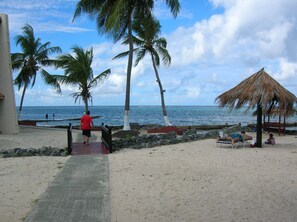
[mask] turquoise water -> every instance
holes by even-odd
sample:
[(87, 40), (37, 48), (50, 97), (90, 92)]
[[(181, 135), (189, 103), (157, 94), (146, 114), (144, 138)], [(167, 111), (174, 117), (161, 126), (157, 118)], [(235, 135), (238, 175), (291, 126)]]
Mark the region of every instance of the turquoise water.
[[(227, 108), (222, 109), (215, 106), (168, 106), (167, 109), (168, 117), (171, 123), (172, 124), (177, 126), (198, 125), (211, 125), (224, 124), (228, 123), (229, 125), (241, 123), (243, 125), (250, 123), (256, 123), (256, 116), (251, 115), (252, 111), (245, 112), (245, 109), (237, 110), (233, 110), (231, 113)], [(38, 125), (43, 126), (67, 125), (70, 123), (73, 125), (79, 125), (79, 120), (57, 121), (59, 120), (73, 118), (80, 118), (83, 114), (84, 110), (84, 106), (31, 106), (33, 107), (25, 106), (21, 114), (20, 119), (25, 120), (36, 120), (45, 119), (45, 115), (48, 114), (48, 119), (52, 121), (38, 123)], [(162, 110), (160, 106), (131, 106), (129, 119), (130, 123), (149, 124), (157, 124), (164, 125), (164, 121), (162, 115)], [(95, 125), (101, 125), (102, 122), (108, 125), (123, 125), (124, 107), (120, 106), (91, 106), (90, 108), (91, 115), (100, 115), (101, 117), (93, 120)], [(287, 122), (297, 122), (297, 116), (289, 118)]]

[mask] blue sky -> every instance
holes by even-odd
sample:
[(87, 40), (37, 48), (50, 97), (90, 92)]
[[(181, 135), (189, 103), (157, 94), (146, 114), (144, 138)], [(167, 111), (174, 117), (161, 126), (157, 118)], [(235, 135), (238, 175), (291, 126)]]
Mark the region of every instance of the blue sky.
[[(166, 89), (165, 98), (166, 105), (215, 105), (214, 101), (217, 96), (233, 87), (252, 74), (264, 67), (267, 72), (291, 92), (297, 95), (297, 0), (289, 0), (180, 0), (181, 12), (175, 20), (163, 0), (156, 1), (154, 14), (160, 20), (162, 27), (162, 35), (167, 39), (169, 52), (172, 58), (171, 67), (160, 65), (159, 72), (164, 89)], [(50, 41), (52, 46), (60, 46), (64, 53), (71, 52), (71, 47), (77, 45), (87, 49), (93, 46), (94, 52), (93, 70), (95, 74), (111, 68), (112, 73), (104, 83), (93, 90), (93, 105), (124, 105), (127, 59), (111, 60), (114, 56), (121, 52), (126, 51), (127, 47), (113, 41), (97, 33), (95, 22), (84, 14), (72, 22), (74, 10), (77, 0), (0, 0), (0, 13), (9, 14), (10, 43), (12, 53), (21, 51), (15, 44), (15, 36), (21, 33), (21, 28), (27, 23), (33, 27), (36, 35), (44, 42)], [(159, 89), (156, 82), (150, 59), (146, 58), (132, 71), (131, 94), (131, 105), (160, 105)], [(44, 84), (39, 77), (35, 85), (27, 91), (24, 106), (49, 105), (75, 105), (74, 99), (69, 95), (77, 90), (74, 86), (63, 86), (61, 95), (57, 94), (54, 90)], [(16, 99), (16, 104), (19, 105), (21, 93), (15, 87)], [(45, 69), (54, 74), (63, 74), (63, 70)]]

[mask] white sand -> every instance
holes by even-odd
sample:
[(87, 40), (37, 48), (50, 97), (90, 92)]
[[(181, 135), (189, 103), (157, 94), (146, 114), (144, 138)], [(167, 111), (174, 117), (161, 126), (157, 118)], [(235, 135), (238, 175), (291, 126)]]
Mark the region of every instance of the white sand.
[[(205, 140), (188, 143), (138, 150), (131, 150), (127, 149), (109, 155), (111, 191), (111, 222), (152, 222), (217, 221), (250, 221), (277, 222), (282, 221), (291, 222), (297, 222), (297, 138), (293, 136), (276, 136), (277, 145), (273, 146), (266, 145), (262, 148), (251, 148), (233, 149), (217, 147), (214, 139)], [(21, 221), (29, 212), (69, 157), (27, 157), (23, 158), (16, 158), (0, 159), (0, 222)], [(0, 134), (0, 150), (4, 139), (10, 141), (5, 145), (14, 148), (16, 144), (27, 144), (31, 147), (53, 146), (51, 147), (65, 146), (67, 142), (61, 142), (65, 136), (63, 130), (32, 131), (25, 128), (20, 135), (9, 136)], [(81, 140), (80, 134), (78, 130), (76, 140)], [(268, 135), (263, 135), (264, 140)]]
[[(61, 169), (69, 157), (22, 157), (17, 158), (0, 158), (0, 222), (13, 222), (22, 221), (40, 197), (45, 191), (56, 175)], [(63, 148), (67, 147), (67, 135), (65, 129), (53, 129), (30, 127), (21, 127), (19, 134), (13, 135), (0, 134), (0, 150), (4, 149), (23, 148), (40, 148), (44, 146), (49, 146), (59, 148)]]
[(22, 221), (29, 212), (40, 197), (44, 193), (48, 186), (53, 180), (56, 174), (60, 171), (68, 157), (26, 157), (20, 158), (0, 158), (0, 221), (5, 222), (13, 222)]
[[(141, 222), (145, 221), (172, 222), (238, 221), (297, 222), (297, 139), (293, 136), (276, 136), (277, 145), (273, 146), (265, 145), (263, 149), (255, 148), (232, 149), (216, 147), (214, 139), (200, 141), (175, 145), (164, 146), (156, 148), (137, 150), (126, 150), (109, 155), (111, 184), (111, 222)], [(268, 135), (263, 135), (265, 140)]]

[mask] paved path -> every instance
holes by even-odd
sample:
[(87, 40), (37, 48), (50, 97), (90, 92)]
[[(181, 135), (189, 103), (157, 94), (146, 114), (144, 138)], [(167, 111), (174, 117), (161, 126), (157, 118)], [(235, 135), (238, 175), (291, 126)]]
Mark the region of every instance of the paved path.
[(109, 174), (108, 159), (107, 155), (83, 155), (81, 156), (72, 156), (65, 164), (61, 172), (57, 176), (24, 222), (105, 222), (110, 222), (109, 208), (110, 204), (109, 187)]

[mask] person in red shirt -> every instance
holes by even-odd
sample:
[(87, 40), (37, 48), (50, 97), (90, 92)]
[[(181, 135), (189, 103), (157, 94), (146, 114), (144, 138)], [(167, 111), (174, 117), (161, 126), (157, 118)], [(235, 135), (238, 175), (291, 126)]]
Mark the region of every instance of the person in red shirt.
[(85, 115), (82, 116), (81, 121), (81, 127), (82, 133), (84, 140), (83, 144), (87, 144), (88, 146), (89, 142), (89, 138), (91, 137), (91, 126), (94, 126), (92, 119), (92, 117), (90, 115), (90, 111), (87, 111)]

